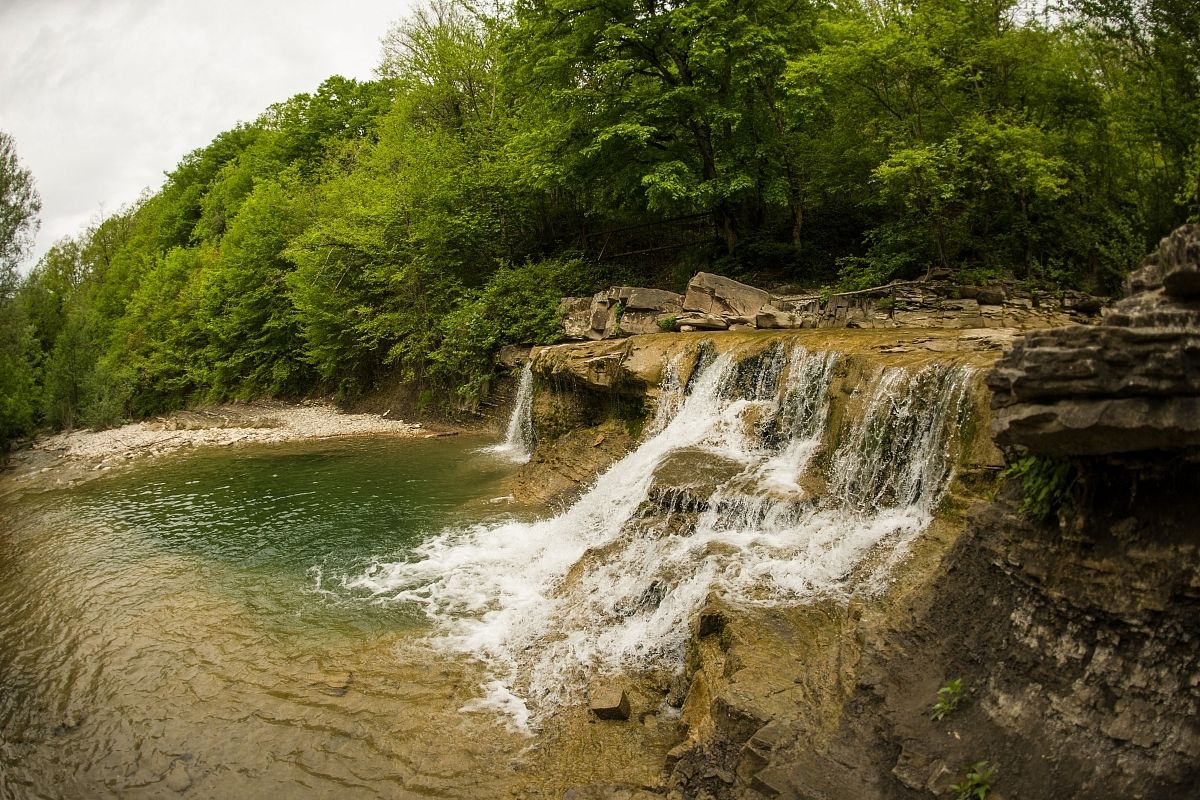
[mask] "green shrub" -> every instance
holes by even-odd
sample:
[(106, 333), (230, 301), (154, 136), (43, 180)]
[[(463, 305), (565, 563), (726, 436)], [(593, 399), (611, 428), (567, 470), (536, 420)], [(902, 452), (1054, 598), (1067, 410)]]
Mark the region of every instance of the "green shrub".
[(964, 685), (960, 678), (950, 679), (937, 693), (938, 699), (932, 708), (930, 714), (930, 720), (939, 721), (955, 710), (961, 701), (964, 693)]
[(996, 773), (986, 760), (980, 760), (967, 766), (967, 772), (963, 781), (950, 787), (951, 791), (957, 792), (957, 800), (985, 800), (991, 790), (990, 784)]
[(467, 294), (459, 306), (443, 317), (438, 326), (440, 344), (430, 355), (430, 376), (444, 385), (455, 387), (456, 392), (466, 400), (477, 400), (484, 385), (494, 374), (494, 354), (505, 344), (550, 344), (562, 337), (557, 306), (563, 296), (590, 292), (600, 278), (578, 259), (550, 259), (518, 266), (507, 265), (497, 270), (480, 290)]
[(1033, 454), (1014, 462), (1005, 473), (1005, 476), (1020, 480), (1023, 493), (1020, 511), (1038, 519), (1048, 519), (1069, 505), (1078, 474), (1075, 464), (1067, 459)]

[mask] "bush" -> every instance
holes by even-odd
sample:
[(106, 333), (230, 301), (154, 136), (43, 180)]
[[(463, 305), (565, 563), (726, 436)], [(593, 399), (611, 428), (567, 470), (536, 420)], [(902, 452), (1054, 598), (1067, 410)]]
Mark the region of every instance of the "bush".
[(495, 272), (482, 289), (467, 295), (463, 303), (444, 317), (439, 324), (440, 344), (430, 355), (430, 376), (447, 386), (453, 386), (459, 395), (469, 401), (478, 399), (485, 384), (494, 374), (494, 356), (501, 347), (508, 344), (550, 344), (562, 337), (557, 306), (564, 295), (591, 293), (602, 277), (597, 272), (577, 259), (549, 259), (520, 266), (505, 266)]

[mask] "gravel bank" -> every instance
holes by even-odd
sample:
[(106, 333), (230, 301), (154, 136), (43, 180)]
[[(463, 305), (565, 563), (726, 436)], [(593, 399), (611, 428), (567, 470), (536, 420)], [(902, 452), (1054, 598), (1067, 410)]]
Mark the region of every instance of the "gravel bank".
[(0, 483), (7, 483), (9, 491), (33, 488), (48, 488), (77, 483), (82, 480), (128, 464), (194, 447), (229, 446), (368, 435), (420, 438), (441, 434), (424, 429), (420, 423), (390, 419), (387, 415), (342, 413), (332, 405), (317, 403), (294, 405), (267, 402), (221, 406), (185, 412), (101, 431), (77, 430), (39, 438), (29, 447), (14, 453), (0, 476)]

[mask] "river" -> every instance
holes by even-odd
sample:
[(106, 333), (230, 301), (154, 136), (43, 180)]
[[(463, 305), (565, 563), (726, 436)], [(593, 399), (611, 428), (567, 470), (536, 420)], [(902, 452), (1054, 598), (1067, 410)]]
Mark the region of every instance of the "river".
[(529, 789), (527, 736), (511, 731), (495, 713), (463, 713), (484, 678), (479, 665), (423, 645), (428, 626), (420, 612), (401, 603), (375, 604), (331, 579), (360, 571), (373, 560), (402, 558), (416, 544), (443, 528), (505, 515), (487, 501), (512, 464), (478, 451), (482, 441), (467, 436), (426, 440), (356, 439), (199, 452), (154, 463), (71, 489), (29, 494), (0, 508), (0, 798), (278, 797), (299, 798), (525, 796)]

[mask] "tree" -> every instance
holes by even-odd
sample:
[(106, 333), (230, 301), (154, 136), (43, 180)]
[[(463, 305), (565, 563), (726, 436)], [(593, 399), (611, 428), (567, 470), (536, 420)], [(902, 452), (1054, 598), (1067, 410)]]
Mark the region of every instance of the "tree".
[(6, 449), (11, 441), (32, 428), (36, 405), (35, 363), (37, 356), (37, 347), (27, 317), (15, 297), (18, 286), (17, 266), (28, 252), (39, 224), (37, 216), (41, 206), (31, 173), (20, 165), (12, 136), (0, 130), (0, 449)]
[(783, 0), (691, 0), (682, 3), (657, 0), (521, 0), (515, 7), (521, 30), (513, 46), (522, 48), (532, 90), (550, 91), (556, 118), (545, 128), (544, 155), (566, 161), (573, 181), (608, 185), (619, 207), (639, 198), (649, 210), (662, 213), (711, 212), (730, 251), (737, 245), (746, 214), (757, 216), (770, 199), (789, 208), (797, 239), (801, 211), (794, 191), (773, 191), (770, 185), (779, 173), (797, 175), (795, 160), (779, 157), (790, 126), (774, 94), (789, 57), (810, 46), (815, 4)]
[(6, 132), (0, 130), (0, 268), (5, 271), (0, 279), (6, 282), (0, 290), (11, 294), (13, 274), (16, 266), (27, 254), (40, 223), (37, 216), (41, 208), (41, 201), (31, 172), (20, 165), (13, 138)]

